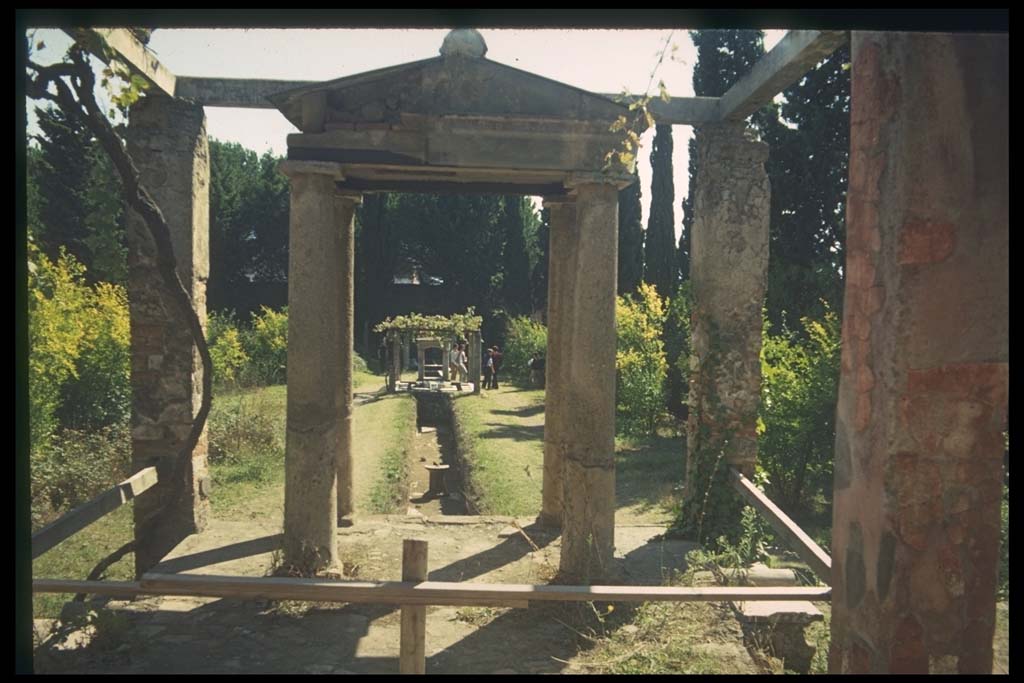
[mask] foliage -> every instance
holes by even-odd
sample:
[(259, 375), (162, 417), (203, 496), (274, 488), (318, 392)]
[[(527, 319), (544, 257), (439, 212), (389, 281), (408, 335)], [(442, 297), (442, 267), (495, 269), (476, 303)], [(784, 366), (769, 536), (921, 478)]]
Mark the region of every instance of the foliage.
[(505, 335), (505, 345), (503, 349), (503, 360), (501, 372), (506, 378), (525, 382), (529, 377), (530, 372), (528, 365), (530, 358), (546, 357), (547, 343), (547, 327), (524, 316), (518, 316), (508, 319)]
[(103, 283), (91, 288), (85, 281), (85, 267), (62, 249), (56, 261), (52, 261), (31, 242), (28, 246), (29, 266), (29, 381), (31, 440), (33, 450), (45, 449), (62, 416), (73, 426), (105, 426), (121, 420), (128, 414), (130, 397), (128, 306), (124, 290), (117, 286)]
[(674, 200), (672, 161), (672, 125), (657, 125), (651, 154), (652, 180), (650, 214), (644, 240), (644, 281), (654, 285), (662, 297), (672, 296), (676, 288), (678, 275), (675, 248), (673, 204)]
[(643, 247), (644, 235), (641, 202), (642, 190), (638, 171), (634, 171), (632, 184), (619, 191), (618, 218), (619, 229), (618, 236), (618, 295), (632, 294), (643, 279), (644, 253)]
[(765, 429), (759, 441), (759, 461), (768, 474), (768, 494), (786, 510), (808, 510), (812, 501), (832, 499), (832, 473), (835, 438), (835, 411), (838, 393), (840, 353), (840, 324), (838, 316), (826, 306), (826, 314), (822, 320), (802, 319), (803, 335), (783, 331), (780, 335), (764, 334), (761, 355), (762, 379), (762, 396), (760, 417)]
[(684, 281), (676, 291), (675, 295), (666, 302), (668, 307), (663, 336), (668, 365), (667, 386), (667, 402), (669, 410), (677, 416), (685, 415), (684, 407), (688, 396), (689, 386), (691, 342), (691, 323), (692, 295), (689, 281)]
[(211, 313), (208, 322), (208, 341), (214, 369), (214, 382), (218, 384), (235, 384), (239, 377), (240, 372), (252, 361), (242, 346), (242, 338), (232, 316)]
[(246, 482), (261, 483), (268, 482), (284, 457), (284, 448), (280, 437), (281, 427), (265, 407), (251, 399), (241, 398), (236, 401), (215, 404), (210, 416), (208, 437), (211, 472), (215, 485), (222, 486)]
[(413, 314), (389, 317), (374, 327), (374, 332), (383, 333), (413, 334), (421, 332), (428, 333), (446, 334), (454, 336), (461, 336), (480, 329), (482, 318), (473, 314), (475, 310), (471, 307), (461, 314), (453, 314), (448, 316)]
[(635, 297), (618, 297), (616, 305), (617, 350), (616, 357), (617, 381), (617, 417), (616, 424), (618, 432), (626, 434), (653, 434), (657, 418), (664, 408), (664, 388), (667, 370), (667, 363), (661, 333), (666, 317), (665, 305), (652, 285), (642, 282)]
[(1009, 594), (1009, 494), (1008, 483), (1003, 484), (1003, 493), (1000, 506), (1001, 519), (1000, 532), (1000, 545), (997, 590), (997, 600), (1008, 600)]
[[(505, 310), (512, 314), (517, 314), (529, 311), (531, 304), (530, 277), (530, 267), (525, 234), (527, 228), (535, 230), (533, 223), (536, 219), (528, 198), (517, 196), (504, 196), (503, 201), (503, 211), (501, 220), (504, 236), (504, 245), (502, 253), (502, 299)], [(533, 218), (528, 227), (525, 221), (527, 216)]]
[(407, 506), (403, 493), (408, 480), (409, 460), (409, 451), (416, 428), (416, 409), (409, 405), (400, 405), (392, 407), (374, 405), (363, 408), (378, 409), (382, 411), (386, 408), (390, 411), (390, 419), (386, 419), (383, 424), (377, 422), (374, 430), (379, 430), (376, 441), (385, 444), (375, 467), (376, 479), (368, 496), (368, 500), (358, 502), (367, 506), (366, 511), (372, 514), (392, 514), (404, 511)]
[(243, 350), (250, 360), (243, 372), (241, 378), (248, 385), (256, 385), (265, 386), (285, 383), (287, 376), (287, 356), (288, 312), (285, 306), (279, 312), (262, 305), (260, 312), (252, 314), (251, 327), (243, 333), (242, 340)]
[(537, 253), (537, 258), (531, 273), (532, 306), (534, 311), (541, 311), (546, 315), (547, 309), (550, 233), (550, 209), (545, 208), (540, 212), (539, 221), (535, 236), (535, 246)]
[(54, 434), (46, 448), (33, 448), (31, 452), (31, 507), (33, 529), (38, 528), (66, 511), (84, 503), (130, 475), (131, 442), (127, 422), (122, 422), (97, 429), (79, 430), (63, 429)]

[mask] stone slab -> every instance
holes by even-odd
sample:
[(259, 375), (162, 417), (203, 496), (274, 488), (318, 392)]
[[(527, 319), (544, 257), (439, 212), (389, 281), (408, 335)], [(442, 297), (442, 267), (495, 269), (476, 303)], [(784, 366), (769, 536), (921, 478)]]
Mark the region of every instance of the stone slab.
[(805, 624), (824, 619), (823, 615), (812, 603), (805, 601), (749, 601), (740, 603), (735, 603), (742, 619), (753, 624), (770, 622), (779, 623), (796, 623)]

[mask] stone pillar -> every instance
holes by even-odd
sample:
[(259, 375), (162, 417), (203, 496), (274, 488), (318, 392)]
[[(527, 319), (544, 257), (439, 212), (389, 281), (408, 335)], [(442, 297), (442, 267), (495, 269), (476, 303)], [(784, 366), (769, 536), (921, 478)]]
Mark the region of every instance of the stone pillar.
[(481, 390), (481, 380), (482, 368), (480, 331), (474, 331), (467, 334), (467, 346), (469, 366), (468, 369), (474, 387), (473, 394), (480, 394)]
[(752, 476), (757, 453), (756, 425), (760, 400), (762, 317), (769, 252), (770, 186), (764, 166), (769, 146), (752, 138), (743, 121), (701, 125), (696, 131), (698, 166), (691, 245), (691, 278), (693, 299), (691, 368), (683, 517), (684, 528), (698, 540), (713, 539), (738, 522), (742, 503), (728, 484), (727, 471), (731, 465)]
[[(401, 379), (401, 373), (403, 369), (402, 358), (402, 339), (400, 333), (395, 333), (392, 343), (392, 356), (391, 371), (393, 378), (392, 391), (397, 391), (398, 383)], [(410, 342), (406, 340), (404, 347), (407, 354), (409, 348)]]
[[(155, 464), (161, 484), (134, 502), (136, 574), (140, 575), (154, 566), (187, 535), (203, 530), (208, 514), (207, 436), (205, 429), (180, 480), (172, 481), (175, 459), (191, 431), (193, 419), (201, 406), (203, 369), (198, 350), (193, 343), (185, 314), (173, 300), (157, 268), (155, 245), (142, 218), (132, 211), (128, 215), (128, 240), (132, 407), (132, 471)], [(126, 146), (140, 172), (142, 182), (161, 209), (170, 229), (179, 276), (191, 296), (193, 305), (205, 330), (206, 318), (206, 289), (209, 267), (209, 156), (203, 107), (183, 101), (150, 94), (132, 107)]]
[(347, 418), (351, 413), (351, 291), (352, 199), (336, 199), (336, 181), (342, 178), (337, 166), (327, 162), (284, 162), (281, 170), (291, 178), (289, 261), (289, 310), (284, 557), (285, 562), (307, 573), (335, 565), (337, 558), (335, 535), (338, 513), (338, 472), (340, 460), (346, 458)]
[(573, 281), (575, 274), (575, 258), (574, 245), (578, 243), (576, 223), (576, 207), (572, 197), (545, 198), (544, 203), (550, 214), (547, 314), (548, 325), (545, 382), (544, 464), (542, 492), (542, 509), (537, 521), (545, 526), (557, 528), (562, 526), (563, 465), (564, 453), (571, 436), (566, 430), (568, 423), (567, 414), (571, 409), (566, 399), (568, 376), (568, 361), (572, 355), (572, 335), (571, 320), (563, 314), (572, 307)]
[(564, 361), (565, 390), (558, 399), (564, 406), (566, 444), (563, 453), (563, 525), (560, 570), (564, 577), (587, 582), (611, 576), (614, 545), (615, 479), (614, 461), (616, 358), (615, 310), (618, 236), (618, 191), (615, 184), (595, 178), (576, 183), (576, 230), (569, 233), (564, 263), (573, 273), (565, 308), (558, 312), (560, 327), (572, 329), (571, 340), (556, 341), (563, 350), (571, 343), (571, 352)]
[(337, 463), (338, 480), (337, 489), (338, 508), (337, 513), (339, 522), (354, 511), (352, 484), (353, 478), (352, 470), (353, 370), (354, 346), (354, 221), (355, 209), (362, 199), (360, 194), (349, 191), (339, 191), (334, 196), (336, 216), (336, 230), (340, 230), (342, 253), (337, 266), (340, 270), (341, 298), (341, 345), (339, 350), (341, 358), (341, 404), (340, 425), (341, 429)]
[(842, 359), (837, 418), (833, 536), (833, 600), (830, 672), (991, 673), (999, 542), (1003, 444), (1008, 395), (1008, 90), (1008, 35), (852, 33), (851, 147), (847, 215), (847, 250)]
[(400, 371), (408, 369), (410, 366), (410, 344), (411, 343), (407, 342), (401, 345), (401, 360)]

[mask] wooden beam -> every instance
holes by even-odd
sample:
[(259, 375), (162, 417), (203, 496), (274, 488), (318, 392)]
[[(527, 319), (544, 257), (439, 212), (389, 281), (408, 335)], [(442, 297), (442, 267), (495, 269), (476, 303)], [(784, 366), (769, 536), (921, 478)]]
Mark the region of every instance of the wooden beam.
[(107, 58), (100, 46), (98, 39), (102, 39), (111, 48), (116, 51), (132, 70), (143, 77), (165, 95), (175, 96), (176, 80), (174, 74), (164, 67), (151, 52), (126, 29), (88, 28), (90, 29), (65, 29), (66, 33), (75, 40), (82, 40), (87, 49), (102, 61), (107, 62)]
[(147, 467), (119, 484), (79, 507), (67, 513), (32, 535), (32, 559), (36, 558), (61, 542), (150, 488), (158, 482), (156, 467)]
[(718, 114), (720, 120), (742, 120), (770, 101), (778, 94), (800, 79), (806, 73), (848, 40), (848, 31), (790, 31), (773, 49), (757, 62), (747, 74), (737, 82), (720, 98)]
[[(658, 124), (683, 125), (697, 125), (717, 121), (719, 117), (718, 110), (719, 98), (713, 97), (675, 97), (666, 102), (655, 96), (648, 104), (648, 108)], [(616, 101), (633, 102), (633, 97), (623, 99), (621, 95), (601, 93), (601, 96)]]
[(738, 492), (754, 507), (765, 516), (774, 529), (783, 537), (824, 583), (831, 585), (831, 557), (819, 546), (754, 484), (734, 468), (730, 468), (730, 475)]
[[(425, 674), (425, 664), (426, 605), (414, 605), (406, 604), (401, 606), (400, 625), (400, 641), (399, 664), (401, 674)], [(428, 543), (421, 540), (403, 539), (402, 578), (403, 582), (421, 582), (426, 580), (428, 567)]]
[(145, 574), (140, 582), (98, 582), (39, 579), (33, 581), (33, 592), (80, 593), (123, 595), (128, 594), (198, 596), (243, 599), (264, 599), (382, 604), (525, 607), (532, 601), (678, 602), (702, 601), (791, 600), (828, 601), (831, 595), (831, 587), (710, 587), (610, 586), (580, 586), (443, 582), (398, 582), (394, 581), (362, 582), (317, 579)]
[(271, 95), (296, 88), (314, 85), (315, 81), (296, 81), (257, 79), (214, 78), (179, 76), (176, 82), (176, 96), (194, 101), (204, 106), (267, 109), (277, 109), (267, 98)]

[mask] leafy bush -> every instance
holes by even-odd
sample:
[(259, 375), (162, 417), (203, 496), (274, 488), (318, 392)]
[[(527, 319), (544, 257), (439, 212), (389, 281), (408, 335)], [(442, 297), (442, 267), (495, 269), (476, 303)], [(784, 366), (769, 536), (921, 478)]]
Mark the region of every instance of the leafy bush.
[(214, 375), (213, 379), (216, 384), (235, 384), (241, 372), (251, 360), (242, 345), (242, 337), (235, 323), (233, 314), (229, 313), (225, 315), (211, 314), (208, 321), (207, 334)]
[(125, 289), (105, 282), (92, 287), (85, 282), (85, 268), (70, 255), (62, 250), (56, 261), (51, 261), (29, 242), (29, 381), (31, 442), (34, 450), (44, 449), (60, 424), (78, 428), (96, 428), (123, 422), (130, 413), (130, 360), (128, 303)]
[(812, 511), (808, 505), (816, 499), (831, 500), (835, 435), (835, 412), (837, 400), (840, 363), (840, 323), (837, 315), (827, 308), (823, 320), (803, 319), (804, 339), (786, 330), (776, 336), (765, 333), (761, 353), (762, 375), (762, 396), (760, 415), (764, 430), (759, 442), (759, 462), (768, 474), (768, 493), (785, 508)]
[(669, 410), (679, 416), (687, 402), (689, 387), (691, 340), (691, 317), (692, 303), (690, 283), (686, 281), (681, 284), (674, 297), (666, 302), (667, 312), (663, 336), (668, 364), (667, 389)]
[(530, 358), (546, 356), (547, 344), (547, 330), (546, 326), (525, 316), (517, 316), (509, 319), (506, 328), (506, 344), (503, 350), (503, 358), (501, 374), (508, 379), (524, 382), (528, 380), (530, 372), (528, 365)]
[(616, 358), (617, 380), (617, 431), (626, 434), (642, 435), (654, 433), (657, 419), (664, 409), (666, 376), (668, 368), (664, 346), (661, 337), (667, 314), (663, 302), (652, 285), (642, 282), (634, 298), (630, 296), (619, 297), (616, 306), (617, 350)]
[(104, 428), (87, 430), (57, 430), (46, 448), (33, 448), (31, 455), (31, 507), (33, 528), (43, 525), (62, 513), (89, 500), (130, 475), (131, 446), (130, 433), (126, 423), (119, 423)]
[(215, 486), (243, 482), (266, 482), (276, 466), (284, 458), (284, 449), (280, 437), (281, 427), (262, 403), (242, 398), (236, 402), (230, 402), (227, 408), (221, 407), (215, 402), (209, 421), (209, 459)]
[(286, 383), (288, 318), (287, 306), (278, 311), (262, 306), (260, 313), (253, 313), (250, 329), (243, 334), (243, 347), (250, 360), (242, 374), (243, 381), (248, 385), (258, 385), (263, 386)]

